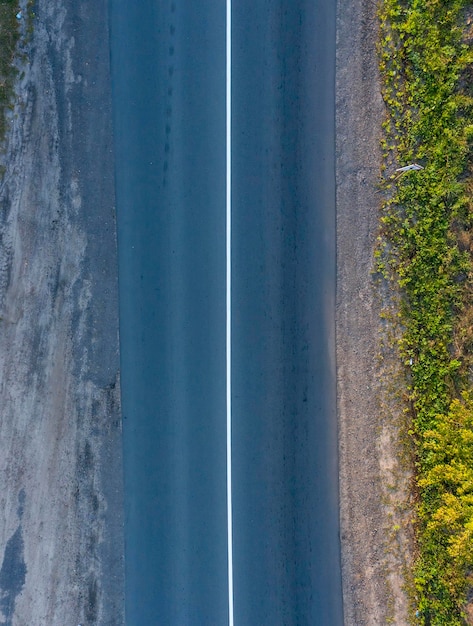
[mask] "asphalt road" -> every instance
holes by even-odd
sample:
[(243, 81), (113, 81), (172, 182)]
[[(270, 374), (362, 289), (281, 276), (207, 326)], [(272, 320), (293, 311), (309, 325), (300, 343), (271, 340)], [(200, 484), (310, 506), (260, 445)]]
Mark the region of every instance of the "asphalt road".
[(225, 148), (225, 6), (220, 2), (172, 2), (113, 0), (111, 25), (119, 252), (121, 376), (124, 436), (126, 623), (132, 626), (192, 624), (227, 624), (227, 564), (225, 382)]
[(233, 305), (233, 467), (235, 606), (235, 624), (333, 625), (342, 624), (341, 581), (339, 558), (337, 445), (334, 339), (335, 258), (334, 100), (335, 2), (318, 1), (256, 2), (241, 0), (234, 3), (233, 20)]
[[(127, 624), (131, 626), (178, 625), (223, 625), (228, 623), (227, 568), (225, 365), (225, 3), (221, 0), (168, 2), (111, 0), (111, 31), (120, 277), (120, 317), (125, 489), (125, 560)], [(334, 344), (335, 246), (334, 120), (335, 1), (240, 1), (233, 7), (233, 152), (233, 209), (232, 272), (234, 575), (235, 624), (239, 626), (311, 625), (336, 626), (343, 623), (339, 547)]]

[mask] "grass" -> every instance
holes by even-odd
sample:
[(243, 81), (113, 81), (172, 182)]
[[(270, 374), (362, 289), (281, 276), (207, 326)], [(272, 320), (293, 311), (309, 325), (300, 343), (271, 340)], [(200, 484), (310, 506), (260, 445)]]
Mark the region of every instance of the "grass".
[(18, 0), (0, 0), (0, 141), (4, 140), (7, 127), (7, 112), (12, 106), (12, 99), (15, 80), (17, 73), (14, 63), (18, 40), (19, 40), (19, 20), (15, 17), (19, 9), (18, 4)]
[[(464, 624), (467, 593), (472, 584), (468, 577), (473, 569), (473, 473), (468, 472), (468, 453), (473, 444), (473, 403), (468, 392), (472, 372), (473, 318), (471, 299), (473, 292), (473, 206), (472, 202), (473, 94), (473, 53), (466, 31), (467, 17), (471, 4), (463, 0), (383, 0), (380, 11), (379, 57), (387, 115), (384, 124), (384, 186), (386, 199), (382, 214), (382, 231), (375, 254), (379, 272), (401, 295), (397, 320), (402, 330), (398, 340), (398, 349), (406, 368), (408, 402), (412, 408), (411, 436), (415, 445), (418, 502), (416, 531), (418, 550), (414, 575), (418, 623), (431, 626)], [(416, 161), (424, 165), (424, 170), (395, 175), (394, 168)]]

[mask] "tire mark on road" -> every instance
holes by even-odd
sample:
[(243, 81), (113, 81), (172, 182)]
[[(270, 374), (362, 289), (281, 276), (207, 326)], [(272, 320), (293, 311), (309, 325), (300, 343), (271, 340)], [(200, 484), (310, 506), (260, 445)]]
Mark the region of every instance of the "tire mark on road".
[(173, 80), (175, 67), (174, 65), (175, 43), (175, 36), (176, 30), (175, 19), (176, 3), (171, 1), (170, 7), (169, 32), (168, 55), (167, 78), (168, 82), (166, 107), (165, 114), (165, 135), (164, 144), (163, 175), (162, 184), (165, 188), (167, 184), (167, 175), (169, 167), (169, 160), (171, 149), (172, 119), (173, 108), (172, 104), (174, 88), (173, 87)]

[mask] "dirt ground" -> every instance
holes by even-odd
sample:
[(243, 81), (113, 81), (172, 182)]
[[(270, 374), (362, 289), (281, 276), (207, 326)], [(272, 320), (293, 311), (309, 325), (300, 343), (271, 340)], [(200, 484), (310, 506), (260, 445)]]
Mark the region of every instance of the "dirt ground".
[(16, 626), (123, 625), (123, 557), (121, 445), (119, 393), (117, 274), (113, 174), (107, 0), (83, 3), (64, 0), (36, 0), (34, 34), (27, 36), (25, 19), (19, 80), (7, 150), (2, 158), (7, 170), (0, 189), (0, 624)]
[(381, 167), (380, 133), (384, 110), (377, 67), (376, 50), (377, 25), (376, 3), (369, 0), (340, 0), (338, 5), (337, 74), (337, 357), (342, 562), (345, 626), (378, 626), (389, 623), (401, 626), (410, 623), (404, 575), (412, 557), (412, 518), (409, 491), (411, 476), (409, 459), (400, 441), (405, 426), (402, 408), (396, 400), (395, 391), (403, 381), (396, 357), (385, 345), (385, 330), (381, 327), (380, 309), (389, 305), (388, 297), (373, 274), (373, 253), (379, 226), (379, 212), (382, 198), (379, 186)]

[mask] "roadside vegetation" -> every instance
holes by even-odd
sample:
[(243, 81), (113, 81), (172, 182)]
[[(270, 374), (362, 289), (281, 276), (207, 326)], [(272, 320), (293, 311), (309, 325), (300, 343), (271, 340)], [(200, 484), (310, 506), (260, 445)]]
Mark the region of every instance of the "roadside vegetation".
[[(398, 344), (399, 353), (406, 368), (407, 399), (412, 415), (411, 435), (415, 443), (416, 547), (413, 600), (416, 614), (415, 623), (430, 626), (467, 624), (468, 596), (473, 590), (473, 395), (471, 391), (473, 366), (473, 94), (473, 4), (464, 0), (381, 0), (379, 56), (387, 114), (384, 124), (384, 159), (382, 229), (375, 254), (379, 273), (393, 285), (400, 294), (398, 321), (402, 329)], [(415, 162), (420, 163), (425, 169), (395, 174), (394, 169)]]
[(18, 0), (0, 0), (0, 142), (4, 141), (7, 124), (7, 112), (11, 105), (15, 78), (17, 73), (14, 63), (15, 55), (19, 38), (19, 21), (16, 17), (19, 10)]

